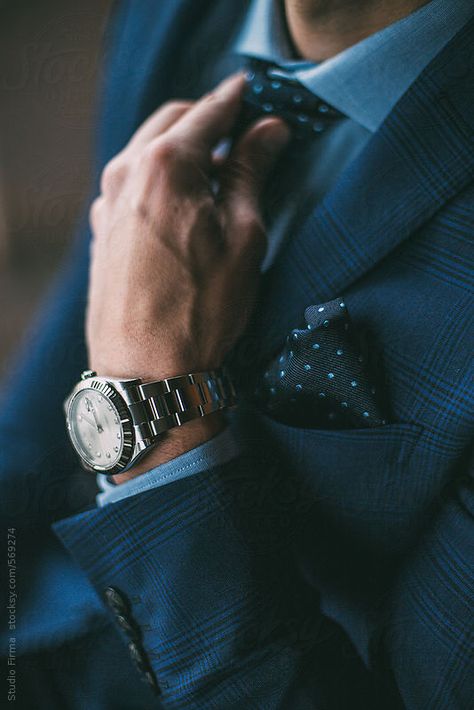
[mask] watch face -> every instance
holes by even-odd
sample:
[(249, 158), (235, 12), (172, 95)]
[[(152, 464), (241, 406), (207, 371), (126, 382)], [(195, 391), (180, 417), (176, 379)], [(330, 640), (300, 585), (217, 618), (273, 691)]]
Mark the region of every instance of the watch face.
[(118, 410), (110, 398), (103, 393), (91, 388), (86, 388), (79, 391), (73, 398), (70, 404), (68, 414), (68, 423), (70, 435), (74, 445), (80, 455), (88, 465), (97, 468), (110, 469), (118, 463), (122, 455), (124, 444), (124, 433)]

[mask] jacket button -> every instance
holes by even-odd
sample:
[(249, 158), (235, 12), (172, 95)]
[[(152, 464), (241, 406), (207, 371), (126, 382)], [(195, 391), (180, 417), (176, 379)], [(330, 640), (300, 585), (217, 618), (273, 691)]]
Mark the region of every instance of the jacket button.
[(122, 630), (133, 640), (138, 640), (140, 637), (140, 632), (138, 627), (128, 618), (122, 615), (117, 615), (116, 618), (117, 622)]
[(112, 587), (107, 587), (104, 592), (104, 595), (107, 606), (116, 613), (124, 615), (128, 610), (129, 606), (127, 601), (123, 594), (120, 593), (116, 588)]

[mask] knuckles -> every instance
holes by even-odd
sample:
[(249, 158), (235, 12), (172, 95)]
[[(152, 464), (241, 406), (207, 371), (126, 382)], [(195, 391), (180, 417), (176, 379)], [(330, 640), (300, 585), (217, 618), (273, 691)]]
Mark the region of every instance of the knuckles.
[(189, 109), (194, 103), (190, 101), (180, 100), (169, 100), (162, 105), (158, 113), (164, 116), (168, 116), (172, 117), (176, 114), (179, 114)]
[(231, 239), (239, 256), (250, 262), (260, 262), (264, 257), (267, 244), (266, 231), (261, 218), (257, 212), (249, 208), (236, 211), (234, 218), (234, 222), (232, 230), (237, 236)]
[(101, 176), (100, 188), (102, 193), (108, 194), (117, 190), (126, 178), (128, 171), (128, 167), (126, 161), (122, 155), (123, 154), (119, 154), (106, 164)]
[[(105, 194), (113, 194), (121, 187), (130, 171), (132, 166), (132, 156), (129, 150), (124, 150), (109, 161), (102, 171), (100, 186), (101, 192)], [(147, 166), (154, 167), (158, 164), (167, 165), (175, 161), (180, 152), (179, 147), (172, 141), (162, 135), (150, 141), (142, 151), (142, 156)], [(189, 101), (167, 101), (160, 109), (158, 113), (165, 119), (171, 120), (173, 116), (177, 117), (194, 105)]]
[(146, 168), (154, 172), (157, 169), (167, 169), (179, 162), (181, 155), (181, 151), (179, 145), (168, 137), (160, 137), (153, 140), (143, 149), (143, 163)]
[(96, 234), (99, 230), (103, 207), (103, 198), (99, 196), (92, 203), (89, 212), (89, 220), (92, 230)]
[(257, 212), (251, 209), (246, 210), (242, 210), (241, 213), (236, 215), (236, 228), (241, 235), (243, 242), (253, 242), (263, 237), (265, 233), (264, 227), (261, 219)]

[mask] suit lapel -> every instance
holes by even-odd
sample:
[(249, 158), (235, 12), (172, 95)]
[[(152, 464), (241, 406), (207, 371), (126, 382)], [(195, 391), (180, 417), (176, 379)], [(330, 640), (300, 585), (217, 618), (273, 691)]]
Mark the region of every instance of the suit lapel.
[(111, 50), (106, 59), (106, 74), (107, 78), (101, 110), (102, 117), (99, 138), (99, 168), (121, 149), (145, 118), (162, 103), (172, 97), (195, 98), (202, 92), (202, 74), (216, 61), (243, 17), (249, 0), (235, 4), (228, 0), (143, 0), (139, 5), (131, 0), (120, 3), (111, 23), (108, 42)]
[[(263, 281), (260, 302), (249, 335), (257, 337), (262, 356), (266, 358), (276, 349), (288, 330), (300, 323), (307, 305), (336, 297), (392, 251), (422, 225), (474, 176), (473, 118), (472, 114), (473, 92), (471, 67), (474, 19), (454, 39), (423, 73), (399, 103), (357, 159), (343, 172), (334, 188), (307, 218), (298, 232), (284, 249)], [(246, 2), (238, 5), (223, 0), (215, 4), (208, 0), (144, 0), (139, 9), (130, 0), (120, 4), (112, 25), (106, 89), (103, 101), (98, 169), (122, 147), (145, 117), (170, 96), (194, 96), (202, 90), (202, 73), (226, 47), (245, 10)]]
[(108, 161), (127, 141), (139, 123), (154, 80), (153, 94), (158, 102), (166, 96), (171, 72), (166, 70), (176, 50), (176, 38), (182, 29), (186, 12), (180, 12), (182, 6), (187, 5), (193, 17), (192, 0), (179, 3), (172, 0), (144, 1), (138, 10), (130, 0), (117, 3), (108, 30), (108, 50), (106, 54), (105, 69), (106, 83), (104, 87), (101, 111), (101, 121), (99, 134), (100, 166)]
[(342, 174), (335, 186), (304, 222), (300, 230), (286, 246), (264, 278), (259, 306), (249, 333), (253, 339), (260, 333), (262, 358), (266, 359), (278, 348), (289, 329), (300, 324), (306, 306), (339, 296), (425, 223), (451, 198), (474, 178), (474, 138), (472, 109), (474, 94), (471, 70), (474, 21), (471, 21), (429, 66), (400, 101), (363, 151)]

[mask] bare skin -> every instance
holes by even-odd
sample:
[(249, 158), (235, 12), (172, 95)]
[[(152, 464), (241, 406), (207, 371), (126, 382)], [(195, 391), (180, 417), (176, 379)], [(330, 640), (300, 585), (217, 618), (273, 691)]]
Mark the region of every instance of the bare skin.
[[(254, 306), (266, 240), (260, 212), (259, 198), (266, 178), (290, 135), (280, 118), (267, 118), (252, 126), (220, 168), (220, 190), (217, 200), (211, 189), (211, 176), (214, 172), (213, 150), (219, 140), (230, 135), (239, 110), (244, 81), (238, 74), (196, 103), (170, 102), (153, 114), (138, 130), (124, 150), (107, 165), (102, 176), (101, 193), (91, 208), (93, 239), (86, 329), (90, 368), (105, 376), (125, 378), (138, 377), (150, 381), (219, 366), (243, 331)], [(294, 44), (302, 56), (320, 62), (425, 4), (425, 0), (285, 0), (287, 19)], [(213, 437), (224, 427), (223, 417), (215, 414), (174, 429), (136, 467), (115, 477), (117, 484), (134, 477), (189, 450)]]
[(409, 14), (427, 3), (427, 0), (284, 0), (285, 12), (289, 30), (295, 48), (301, 57), (317, 62), (330, 58), (347, 48)]
[[(220, 165), (219, 193), (217, 199), (211, 188), (214, 146), (231, 131), (238, 113), (244, 78), (238, 74), (196, 103), (171, 102), (158, 110), (137, 132), (122, 152), (107, 166), (102, 176), (101, 193), (90, 209), (93, 234), (87, 320), (87, 336), (90, 366), (100, 375), (120, 378), (139, 377), (149, 381), (218, 367), (244, 329), (253, 308), (266, 241), (258, 200), (265, 178), (290, 135), (280, 118), (262, 119), (243, 136), (226, 163)], [(135, 469), (115, 476), (119, 483), (172, 458), (213, 436), (224, 427), (220, 416), (212, 415), (175, 429)]]

